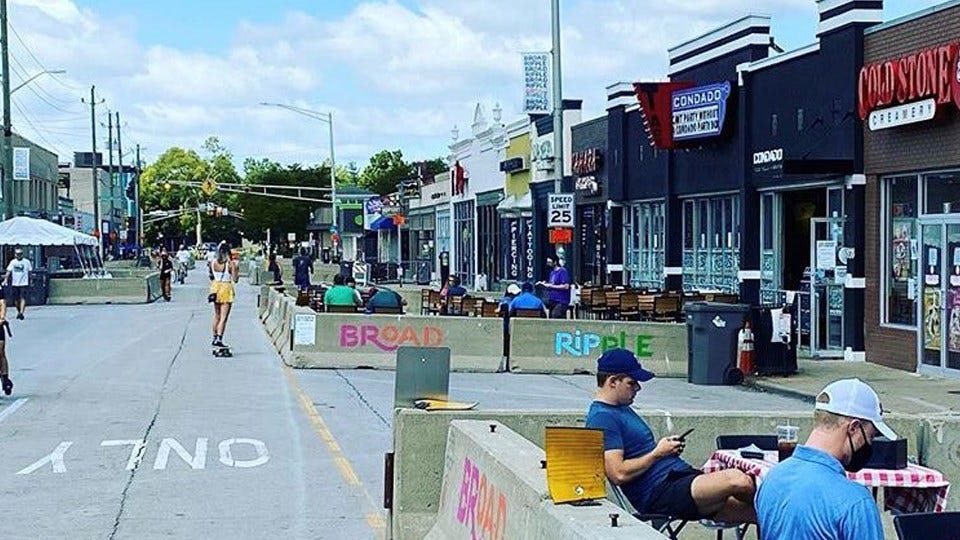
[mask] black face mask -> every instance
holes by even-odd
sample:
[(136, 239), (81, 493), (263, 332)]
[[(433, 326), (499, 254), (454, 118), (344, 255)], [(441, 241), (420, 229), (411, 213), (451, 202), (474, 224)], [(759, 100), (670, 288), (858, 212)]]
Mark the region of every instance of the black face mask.
[(860, 449), (854, 451), (853, 446), (852, 439), (848, 433), (848, 441), (850, 445), (852, 453), (850, 460), (845, 466), (845, 470), (854, 473), (858, 472), (864, 468), (872, 456), (873, 450), (872, 446), (866, 436), (862, 425), (859, 426), (864, 439), (865, 443)]

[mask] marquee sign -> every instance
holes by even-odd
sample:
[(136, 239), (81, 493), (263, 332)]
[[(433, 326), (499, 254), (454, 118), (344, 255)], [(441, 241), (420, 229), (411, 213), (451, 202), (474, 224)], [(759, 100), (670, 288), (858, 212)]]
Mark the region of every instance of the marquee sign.
[(729, 82), (724, 82), (675, 91), (672, 95), (672, 135), (674, 141), (681, 141), (719, 136), (722, 131), (727, 110), (727, 102), (731, 92), (731, 86)]
[(867, 120), (871, 131), (926, 121), (934, 118), (938, 108), (952, 102), (960, 108), (960, 68), (957, 44), (952, 43), (929, 48), (898, 58), (866, 65), (861, 69), (858, 84), (858, 111), (861, 119)]
[(685, 82), (660, 82), (656, 83), (634, 83), (634, 89), (641, 107), (641, 111), (645, 130), (652, 145), (660, 149), (670, 149), (674, 147), (672, 124), (672, 98), (674, 92), (691, 87), (693, 83)]

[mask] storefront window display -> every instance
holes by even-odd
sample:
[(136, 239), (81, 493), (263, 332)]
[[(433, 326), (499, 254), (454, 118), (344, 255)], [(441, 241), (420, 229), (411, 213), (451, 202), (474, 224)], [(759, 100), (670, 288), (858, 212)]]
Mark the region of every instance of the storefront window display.
[(664, 202), (658, 201), (632, 205), (628, 207), (626, 223), (627, 232), (625, 266), (628, 273), (627, 278), (631, 286), (658, 289), (662, 286), (664, 263)]
[(735, 195), (685, 200), (683, 204), (684, 243), (683, 262), (683, 281), (685, 290), (694, 290), (705, 289), (736, 293), (738, 288), (739, 254), (739, 225), (737, 220), (739, 199)]
[(884, 184), (886, 251), (884, 274), (887, 278), (884, 294), (886, 310), (886, 323), (915, 327), (916, 323), (915, 296), (917, 289), (918, 222), (918, 185), (916, 176), (904, 176), (886, 179)]
[(960, 214), (960, 171), (942, 173), (933, 173), (924, 175), (925, 193), (925, 213), (930, 214), (950, 214), (955, 213)]
[(451, 250), (451, 218), (449, 209), (437, 210), (436, 217), (436, 251), (438, 255), (445, 252), (449, 255)]
[(501, 252), (500, 225), (500, 218), (495, 205), (486, 205), (477, 207), (478, 229), (478, 254), (479, 272), (486, 276), (486, 282), (488, 287), (502, 278), (503, 274), (501, 265), (502, 261)]
[(474, 269), (474, 259), (475, 255), (474, 246), (474, 214), (475, 204), (473, 200), (454, 204), (453, 239), (456, 247), (455, 252), (456, 262), (454, 266), (457, 275), (461, 280), (464, 286), (473, 289), (475, 276)]

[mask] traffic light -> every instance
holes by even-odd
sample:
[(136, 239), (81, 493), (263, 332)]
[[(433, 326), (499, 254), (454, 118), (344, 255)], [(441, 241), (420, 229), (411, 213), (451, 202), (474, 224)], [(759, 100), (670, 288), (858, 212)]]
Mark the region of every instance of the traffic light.
[(126, 189), (126, 197), (130, 200), (135, 199), (135, 194), (136, 196), (134, 181), (135, 183), (136, 179), (132, 179), (128, 181)]

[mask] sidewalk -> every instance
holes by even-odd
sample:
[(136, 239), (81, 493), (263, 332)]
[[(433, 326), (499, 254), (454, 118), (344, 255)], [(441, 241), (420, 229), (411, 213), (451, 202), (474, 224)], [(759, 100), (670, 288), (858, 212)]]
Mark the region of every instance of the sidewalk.
[(788, 377), (758, 377), (746, 383), (761, 390), (806, 400), (812, 403), (821, 389), (834, 380), (853, 377), (860, 378), (872, 386), (879, 394), (884, 411), (900, 414), (960, 414), (960, 380), (930, 377), (885, 367), (871, 363), (798, 359), (798, 373)]

